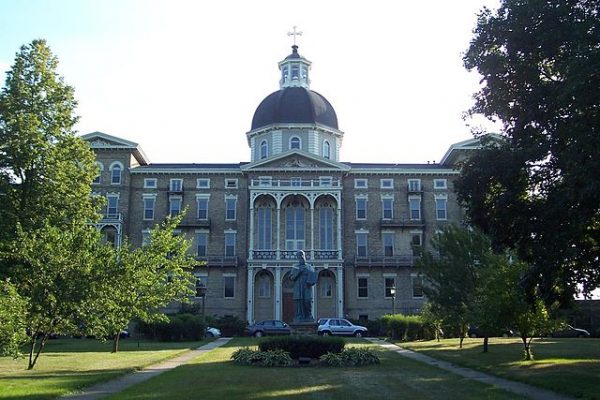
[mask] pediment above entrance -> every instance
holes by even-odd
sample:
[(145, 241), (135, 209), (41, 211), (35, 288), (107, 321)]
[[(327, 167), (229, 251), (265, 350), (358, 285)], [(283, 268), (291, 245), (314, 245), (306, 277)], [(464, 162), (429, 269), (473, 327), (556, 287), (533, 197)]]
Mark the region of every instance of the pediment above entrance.
[(300, 151), (292, 151), (269, 158), (257, 161), (243, 166), (242, 169), (248, 172), (255, 171), (342, 171), (346, 171), (350, 169), (347, 165), (334, 161), (315, 156), (311, 154)]

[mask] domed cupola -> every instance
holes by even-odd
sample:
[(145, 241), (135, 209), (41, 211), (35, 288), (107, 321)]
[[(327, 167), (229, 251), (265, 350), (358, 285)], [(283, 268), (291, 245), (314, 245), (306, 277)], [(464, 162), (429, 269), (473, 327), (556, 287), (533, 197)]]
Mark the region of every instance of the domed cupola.
[(338, 130), (338, 122), (336, 113), (330, 102), (322, 95), (310, 89), (310, 83), (309, 74), (312, 63), (298, 53), (298, 46), (294, 43), (291, 54), (278, 63), (281, 74), (279, 83), (280, 89), (270, 94), (260, 103), (255, 112), (252, 121), (251, 130), (247, 132), (248, 142), (252, 150), (252, 161), (259, 160), (294, 149), (302, 150), (326, 158), (337, 160), (343, 132)]

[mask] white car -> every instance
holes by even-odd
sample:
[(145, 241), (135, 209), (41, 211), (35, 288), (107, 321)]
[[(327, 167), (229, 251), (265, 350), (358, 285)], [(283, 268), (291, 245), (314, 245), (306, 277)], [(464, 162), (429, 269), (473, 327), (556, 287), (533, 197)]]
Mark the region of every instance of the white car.
[(221, 336), (221, 332), (219, 329), (212, 327), (207, 327), (206, 330), (205, 336), (208, 337), (219, 337)]
[(317, 331), (319, 335), (325, 336), (334, 335), (344, 335), (349, 336), (362, 337), (367, 334), (367, 328), (363, 326), (353, 324), (349, 321), (345, 319), (337, 318), (321, 318), (318, 322), (318, 327)]

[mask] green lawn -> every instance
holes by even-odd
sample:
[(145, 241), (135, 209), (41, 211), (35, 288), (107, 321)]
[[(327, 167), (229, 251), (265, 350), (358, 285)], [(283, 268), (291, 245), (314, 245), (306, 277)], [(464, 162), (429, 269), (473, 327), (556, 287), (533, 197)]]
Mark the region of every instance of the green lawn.
[(504, 339), (491, 337), (489, 353), (482, 353), (483, 339), (465, 339), (463, 350), (458, 349), (458, 339), (446, 339), (439, 342), (432, 341), (401, 343), (395, 343), (401, 346), (427, 354), (433, 357), (514, 380), (520, 381), (573, 396), (588, 399), (600, 399), (600, 339), (534, 339), (532, 347), (534, 356), (534, 361), (523, 361), (522, 341), (516, 338)]
[(120, 340), (120, 353), (110, 354), (111, 342), (103, 343), (89, 339), (60, 339), (49, 341), (34, 370), (27, 371), (27, 359), (14, 360), (4, 357), (0, 358), (0, 399), (50, 399), (102, 381), (106, 381), (123, 374), (177, 355), (191, 348), (196, 348), (204, 343), (202, 342), (169, 343), (141, 342), (139, 349), (137, 341), (132, 339)]
[(264, 368), (235, 365), (230, 360), (231, 353), (241, 347), (255, 345), (256, 338), (236, 338), (224, 346), (201, 356), (184, 365), (116, 395), (109, 399), (225, 399), (229, 400), (242, 399), (404, 399), (518, 399), (519, 397), (490, 386), (467, 380), (436, 368), (411, 360), (360, 340), (352, 340), (352, 346), (371, 346), (381, 356), (381, 364), (367, 367), (352, 368), (301, 367), (279, 368)]

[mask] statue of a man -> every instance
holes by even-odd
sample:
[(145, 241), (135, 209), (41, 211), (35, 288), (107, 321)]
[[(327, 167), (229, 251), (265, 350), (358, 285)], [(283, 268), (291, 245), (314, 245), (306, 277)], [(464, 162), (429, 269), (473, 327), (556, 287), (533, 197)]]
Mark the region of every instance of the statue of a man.
[(293, 268), (289, 276), (294, 283), (293, 298), (295, 306), (295, 314), (294, 321), (301, 322), (314, 321), (314, 318), (312, 314), (312, 287), (317, 283), (317, 275), (314, 269), (311, 265), (306, 263), (305, 251), (299, 250), (296, 255), (298, 262)]

